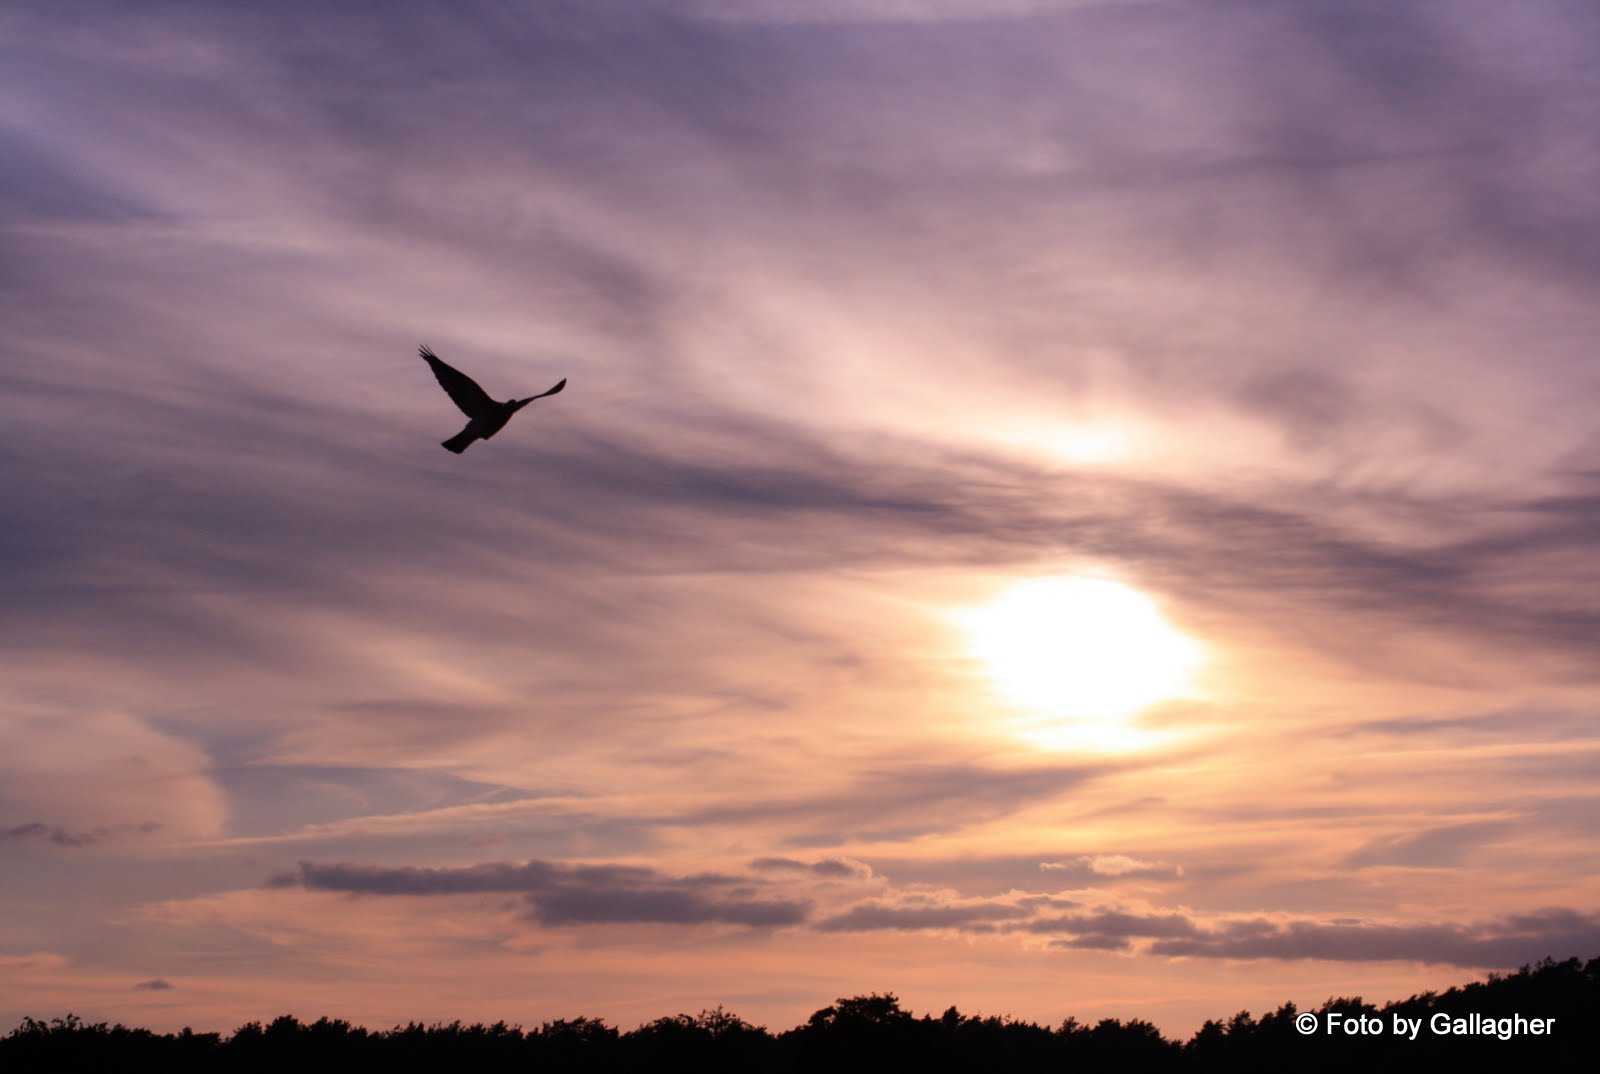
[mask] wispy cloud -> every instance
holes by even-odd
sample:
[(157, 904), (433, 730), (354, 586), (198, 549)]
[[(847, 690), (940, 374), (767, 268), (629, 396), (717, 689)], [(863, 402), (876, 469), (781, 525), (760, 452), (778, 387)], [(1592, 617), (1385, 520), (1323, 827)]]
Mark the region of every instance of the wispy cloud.
[(1157, 862), (1151, 862), (1120, 854), (1082, 855), (1066, 861), (1043, 861), (1038, 867), (1045, 872), (1059, 875), (1063, 878), (1081, 878), (1085, 873), (1097, 877), (1173, 878), (1181, 875), (1181, 868)]

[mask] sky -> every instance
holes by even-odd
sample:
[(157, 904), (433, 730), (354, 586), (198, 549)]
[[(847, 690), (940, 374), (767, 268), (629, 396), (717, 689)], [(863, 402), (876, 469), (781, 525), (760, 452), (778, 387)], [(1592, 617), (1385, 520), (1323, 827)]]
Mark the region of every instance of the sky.
[[(718, 1005), (780, 1031), (841, 996), (893, 991), (907, 1008), (1040, 1020), (1145, 1017), (1176, 1036), (1215, 1016), (1350, 995), (1391, 1000), (1541, 959), (1600, 955), (1600, 241), (1600, 8), (1577, 2), (1310, 0), (689, 0), (234, 5), (15, 1), (0, 15), (0, 1027), (65, 1013), (161, 1028), (223, 1029), (285, 1013), (368, 1024), (600, 1017), (619, 1027)], [(570, 382), (458, 457), (439, 448), (464, 422), (415, 352), (425, 342), (500, 399)]]

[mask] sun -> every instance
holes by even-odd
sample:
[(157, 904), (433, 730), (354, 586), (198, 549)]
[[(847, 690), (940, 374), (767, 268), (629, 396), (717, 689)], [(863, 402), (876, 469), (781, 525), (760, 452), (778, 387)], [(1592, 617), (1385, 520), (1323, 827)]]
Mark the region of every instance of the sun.
[(1120, 582), (1089, 576), (1053, 576), (1017, 582), (988, 604), (956, 615), (971, 648), (1000, 693), (1022, 710), (1017, 729), (1027, 737), (1055, 746), (1086, 745), (1120, 748), (1131, 746), (1140, 735), (1130, 724), (1131, 717), (1154, 703), (1187, 695), (1202, 656), (1199, 644), (1167, 623), (1150, 597)]

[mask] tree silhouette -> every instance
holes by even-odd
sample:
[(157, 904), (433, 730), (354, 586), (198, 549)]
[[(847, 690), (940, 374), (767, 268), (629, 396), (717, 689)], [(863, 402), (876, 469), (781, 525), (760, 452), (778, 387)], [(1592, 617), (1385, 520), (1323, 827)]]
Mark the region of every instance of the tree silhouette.
[[(306, 1024), (287, 1013), (266, 1024), (249, 1021), (227, 1036), (184, 1029), (173, 1034), (86, 1021), (72, 1014), (46, 1021), (27, 1017), (0, 1041), (0, 1071), (13, 1072), (145, 1068), (168, 1072), (339, 1070), (343, 1074), (441, 1070), (574, 1072), (717, 1071), (783, 1074), (813, 1070), (951, 1072), (1034, 1070), (1151, 1072), (1404, 1071), (1497, 1067), (1559, 1072), (1592, 1070), (1600, 1041), (1600, 959), (1572, 960), (1539, 964), (1439, 993), (1427, 992), (1379, 1008), (1356, 997), (1333, 997), (1305, 1015), (1289, 1002), (1256, 1018), (1247, 1011), (1205, 1022), (1183, 1045), (1167, 1039), (1148, 1021), (1105, 1019), (1091, 1026), (1069, 1017), (1054, 1029), (1005, 1017), (964, 1015), (955, 1007), (916, 1018), (889, 992), (840, 998), (793, 1029), (775, 1035), (723, 1008), (659, 1018), (625, 1033), (596, 1018), (550, 1020), (531, 1032), (509, 1024), (413, 1023), (374, 1032), (328, 1016)], [(1554, 1018), (1554, 1032), (1507, 1038), (1422, 1031), (1411, 1041), (1389, 1031), (1396, 1016), (1417, 1020), (1466, 1018)], [(1330, 1013), (1347, 1022), (1365, 1016), (1385, 1025), (1381, 1035), (1325, 1033)], [(1304, 1034), (1296, 1019), (1314, 1015), (1318, 1030)]]

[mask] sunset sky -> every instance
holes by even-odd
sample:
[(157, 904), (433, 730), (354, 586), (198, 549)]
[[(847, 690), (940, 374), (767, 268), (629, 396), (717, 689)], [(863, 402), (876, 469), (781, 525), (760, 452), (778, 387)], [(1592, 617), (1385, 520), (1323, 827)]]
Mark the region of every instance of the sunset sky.
[[(30, 1014), (217, 1030), (286, 1013), (367, 1023), (599, 1017), (620, 1026), (716, 1006), (782, 1030), (840, 996), (893, 990), (907, 1008), (1042, 1020), (1144, 1017), (1180, 1036), (1210, 1017), (1349, 994), (1382, 1001), (1600, 947), (1600, 9), (1577, 0), (575, 0), (534, 3), (12, 3), (0, 16), (0, 1033)], [(438, 446), (465, 422), (415, 352), (425, 342), (500, 399), (570, 383), (458, 457)]]

